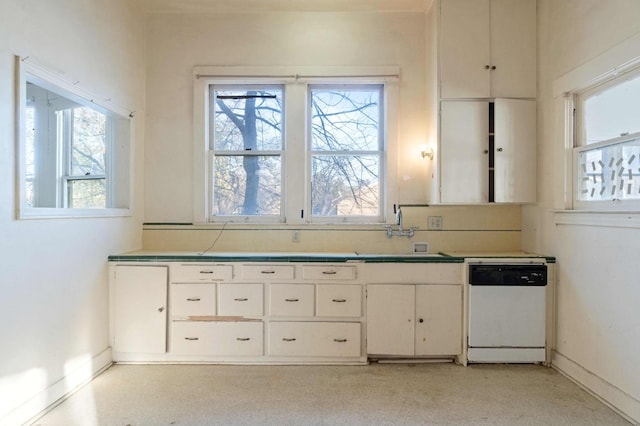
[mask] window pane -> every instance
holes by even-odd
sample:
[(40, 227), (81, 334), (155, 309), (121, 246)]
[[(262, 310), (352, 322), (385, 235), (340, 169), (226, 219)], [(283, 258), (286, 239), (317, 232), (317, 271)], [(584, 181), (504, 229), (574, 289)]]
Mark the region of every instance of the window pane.
[(280, 215), (281, 179), (281, 156), (216, 156), (214, 162), (214, 182), (213, 205), (212, 211), (214, 215), (241, 215), (245, 216), (256, 215)]
[(85, 107), (73, 109), (73, 128), (71, 150), (71, 166), (70, 175), (75, 176), (98, 175), (105, 175), (105, 162), (106, 146), (105, 142), (106, 128), (106, 116), (98, 111)]
[(106, 190), (105, 179), (90, 179), (88, 180), (72, 180), (68, 181), (68, 203), (70, 208), (106, 208)]
[(319, 216), (350, 216), (354, 215), (371, 216), (379, 216), (380, 166), (380, 157), (376, 155), (346, 156), (329, 155), (314, 155), (312, 162), (312, 214)]
[(35, 108), (31, 105), (28, 104), (25, 110), (25, 122), (26, 126), (25, 133), (25, 177), (26, 181), (25, 184), (26, 202), (28, 206), (33, 207), (34, 192), (35, 162)]
[(584, 144), (590, 144), (618, 137), (625, 133), (632, 134), (640, 131), (640, 74), (632, 79), (622, 82), (588, 97), (584, 103), (584, 125), (586, 134)]
[(379, 131), (381, 90), (381, 86), (372, 87), (368, 86), (364, 88), (351, 87), (347, 89), (333, 89), (315, 88), (311, 90), (311, 121), (312, 131), (311, 150), (316, 151), (376, 151), (380, 149)]
[(634, 139), (628, 141), (579, 152), (578, 157), (578, 200), (587, 201), (598, 201), (618, 199), (640, 199), (640, 139)]
[(212, 102), (213, 102), (214, 121), (213, 132), (214, 150), (235, 150), (239, 151), (250, 150), (282, 150), (282, 88), (269, 88), (269, 89), (239, 90), (213, 90)]

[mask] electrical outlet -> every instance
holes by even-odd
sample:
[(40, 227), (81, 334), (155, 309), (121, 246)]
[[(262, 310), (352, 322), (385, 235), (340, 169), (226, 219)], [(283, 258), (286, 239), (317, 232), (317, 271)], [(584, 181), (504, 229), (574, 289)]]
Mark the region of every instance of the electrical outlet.
[(300, 231), (298, 230), (293, 230), (292, 232), (291, 241), (294, 242), (300, 242)]
[(428, 230), (442, 230), (443, 228), (443, 220), (441, 216), (428, 216)]

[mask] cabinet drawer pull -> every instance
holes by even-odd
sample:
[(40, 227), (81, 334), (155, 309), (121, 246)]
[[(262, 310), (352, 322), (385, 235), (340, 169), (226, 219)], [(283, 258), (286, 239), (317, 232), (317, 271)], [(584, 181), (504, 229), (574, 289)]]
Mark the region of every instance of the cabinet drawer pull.
[(347, 339), (340, 339), (336, 338), (332, 340), (335, 342), (342, 343), (343, 343), (347, 342)]
[(334, 271), (322, 271), (322, 274), (327, 275), (334, 275), (338, 272)]
[(188, 298), (185, 300), (192, 302), (200, 301), (202, 299), (198, 298)]
[(300, 300), (296, 298), (294, 299), (290, 299), (288, 298), (284, 300), (287, 302), (297, 302)]
[(251, 339), (248, 337), (239, 337), (235, 339), (238, 341), (248, 341)]
[(196, 341), (200, 339), (196, 337), (195, 337), (185, 337), (185, 340), (194, 341)]
[(282, 338), (283, 341), (287, 342), (291, 342), (296, 341), (296, 338)]
[(340, 299), (334, 299), (336, 298), (332, 299), (333, 302), (338, 303), (345, 303), (346, 301), (347, 300), (342, 298)]
[(275, 274), (275, 271), (273, 270), (265, 270), (261, 271), (261, 274)]
[(248, 298), (236, 298), (233, 300), (241, 302), (248, 301)]
[(202, 270), (198, 273), (203, 274), (213, 274), (214, 272), (215, 271), (207, 270)]

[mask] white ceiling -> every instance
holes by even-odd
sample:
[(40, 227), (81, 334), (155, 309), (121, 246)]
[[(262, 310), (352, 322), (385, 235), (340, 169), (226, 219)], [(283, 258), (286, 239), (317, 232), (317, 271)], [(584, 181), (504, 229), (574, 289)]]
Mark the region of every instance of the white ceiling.
[(425, 11), (432, 0), (138, 0), (148, 12), (154, 13), (159, 12), (179, 12), (183, 13), (196, 12), (204, 13), (221, 12), (268, 12), (301, 11), (333, 12), (337, 11), (354, 12), (388, 12), (395, 11), (412, 12)]

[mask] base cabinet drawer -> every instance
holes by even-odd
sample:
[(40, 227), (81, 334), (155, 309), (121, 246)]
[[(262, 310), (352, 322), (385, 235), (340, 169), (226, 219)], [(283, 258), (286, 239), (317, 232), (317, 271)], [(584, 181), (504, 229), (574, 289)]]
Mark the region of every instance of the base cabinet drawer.
[(263, 284), (218, 284), (218, 315), (225, 316), (262, 316), (264, 311), (263, 306)]
[(269, 326), (269, 353), (273, 356), (337, 357), (359, 357), (361, 350), (361, 323), (327, 323), (311, 322), (307, 323), (301, 322), (272, 322)]
[(310, 284), (272, 284), (270, 290), (270, 310), (269, 314), (273, 316), (314, 316), (314, 285)]
[(334, 281), (351, 280), (355, 280), (356, 276), (356, 266), (316, 265), (312, 266), (304, 266), (302, 274), (304, 280), (330, 280)]
[(317, 316), (324, 317), (360, 317), (362, 310), (362, 290), (360, 285), (345, 285), (319, 284), (317, 287)]
[(233, 279), (233, 265), (220, 265), (216, 264), (212, 265), (206, 264), (194, 264), (192, 265), (176, 265), (172, 266), (171, 275), (171, 282), (214, 282)]
[(181, 355), (243, 356), (262, 356), (264, 352), (263, 347), (263, 322), (206, 322), (176, 321), (172, 323), (171, 353)]
[(170, 314), (173, 316), (203, 316), (216, 314), (216, 284), (171, 284), (171, 305)]

